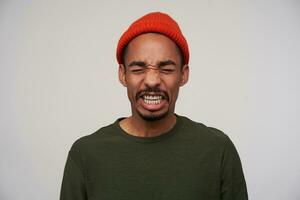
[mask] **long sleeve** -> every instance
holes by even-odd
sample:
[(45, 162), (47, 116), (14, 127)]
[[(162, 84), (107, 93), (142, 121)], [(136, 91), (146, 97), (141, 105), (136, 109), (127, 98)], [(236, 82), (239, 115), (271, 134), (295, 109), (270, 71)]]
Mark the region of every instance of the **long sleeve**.
[(69, 153), (65, 167), (64, 172), (62, 183), (60, 196), (60, 200), (87, 200), (87, 196), (85, 183), (84, 178), (82, 171), (72, 158), (70, 153)]
[(247, 191), (246, 184), (244, 176), (240, 159), (237, 151), (230, 139), (228, 138), (224, 149), (222, 162), (221, 181), (222, 179), (221, 186), (221, 194), (222, 200), (248, 200), (248, 196)]

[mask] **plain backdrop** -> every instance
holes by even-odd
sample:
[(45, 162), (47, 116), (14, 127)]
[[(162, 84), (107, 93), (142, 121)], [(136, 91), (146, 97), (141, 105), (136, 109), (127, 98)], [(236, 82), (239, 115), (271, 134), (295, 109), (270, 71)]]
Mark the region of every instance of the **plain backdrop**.
[(238, 1), (198, 0), (156, 1), (138, 0), (134, 1), (66, 0), (38, 0), (18, 1), (0, 0), (0, 135), (0, 200), (53, 200), (59, 198), (62, 176), (67, 154), (73, 142), (82, 136), (90, 134), (121, 117), (130, 115), (130, 105), (126, 95), (126, 88), (122, 87), (117, 78), (118, 67), (115, 56), (117, 42), (122, 32), (137, 18), (149, 12), (156, 11), (167, 12), (180, 24), (190, 46), (190, 79), (188, 84), (181, 89), (176, 109), (176, 113), (222, 130), (231, 138), (239, 152), (242, 161), (250, 198), (254, 200), (300, 200), (300, 130), (299, 126), (300, 112), (300, 1), (285, 0), (279, 1), (254, 0)]

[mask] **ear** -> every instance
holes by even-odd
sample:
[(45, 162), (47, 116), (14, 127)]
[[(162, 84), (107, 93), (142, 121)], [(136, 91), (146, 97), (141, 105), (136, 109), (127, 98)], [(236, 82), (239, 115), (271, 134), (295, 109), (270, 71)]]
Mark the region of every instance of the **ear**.
[(180, 75), (181, 77), (180, 82), (180, 86), (181, 86), (185, 85), (188, 81), (189, 77), (189, 67), (186, 63), (186, 65), (183, 65), (181, 71), (181, 75)]
[(119, 65), (118, 74), (119, 80), (121, 84), (125, 87), (127, 87), (126, 78), (126, 70), (124, 65), (122, 64)]

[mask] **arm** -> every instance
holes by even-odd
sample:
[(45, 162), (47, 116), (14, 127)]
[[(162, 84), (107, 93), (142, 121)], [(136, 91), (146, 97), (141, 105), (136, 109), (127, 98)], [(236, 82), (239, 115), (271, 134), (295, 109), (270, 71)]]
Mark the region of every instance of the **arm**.
[(79, 167), (73, 159), (70, 152), (68, 156), (67, 161), (65, 167), (62, 184), (61, 188), (60, 199), (61, 200), (87, 200), (87, 196), (85, 182), (84, 176), (81, 169)]
[(246, 184), (244, 176), (240, 159), (237, 151), (230, 139), (227, 136), (227, 139), (226, 144), (224, 148), (222, 161), (221, 178), (221, 199), (224, 200), (248, 200), (248, 196), (247, 191)]

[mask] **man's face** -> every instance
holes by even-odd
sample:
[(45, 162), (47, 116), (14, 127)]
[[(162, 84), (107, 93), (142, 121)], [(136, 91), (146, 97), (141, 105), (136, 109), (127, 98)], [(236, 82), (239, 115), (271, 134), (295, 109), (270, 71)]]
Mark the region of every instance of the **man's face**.
[(162, 118), (174, 113), (175, 105), (179, 91), (179, 87), (183, 85), (187, 82), (188, 78), (189, 69), (187, 65), (181, 66), (181, 58), (179, 49), (174, 42), (164, 35), (153, 33), (147, 33), (139, 36), (132, 40), (128, 45), (124, 59), (125, 63), (119, 67), (119, 79), (122, 84), (127, 87), (127, 92), (131, 105), (133, 117), (138, 115), (144, 119), (152, 121), (162, 119)]

